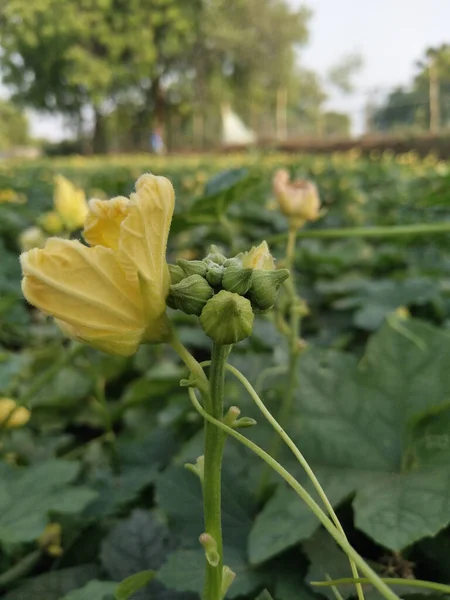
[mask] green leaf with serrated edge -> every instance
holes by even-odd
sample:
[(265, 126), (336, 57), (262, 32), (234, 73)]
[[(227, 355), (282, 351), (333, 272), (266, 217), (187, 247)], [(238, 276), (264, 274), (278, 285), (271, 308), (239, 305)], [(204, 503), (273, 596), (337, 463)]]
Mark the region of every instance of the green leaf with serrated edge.
[(2, 466), (7, 477), (0, 492), (0, 540), (4, 543), (17, 543), (35, 540), (43, 531), (48, 521), (49, 512), (76, 513), (80, 511), (91, 501), (95, 498), (96, 492), (86, 487), (69, 485), (77, 476), (80, 466), (78, 462), (63, 460), (52, 460), (35, 466), (16, 468)]
[[(438, 447), (427, 461), (410, 461), (413, 446), (412, 431), (416, 417), (436, 407), (446, 406), (450, 393), (448, 366), (450, 358), (450, 336), (422, 322), (410, 320), (397, 323), (387, 323), (371, 339), (362, 360), (358, 363), (353, 356), (333, 351), (307, 351), (302, 357), (299, 376), (301, 382), (287, 431), (305, 455), (327, 492), (333, 495), (331, 482), (335, 481), (340, 491), (337, 498), (330, 497), (337, 504), (344, 496), (357, 492), (354, 504), (356, 525), (379, 543), (397, 552), (421, 538), (436, 533), (450, 522), (450, 468), (438, 461), (441, 451)], [(289, 512), (288, 505), (277, 516), (287, 531), (286, 540), (280, 535), (272, 553), (270, 545), (258, 543), (258, 529), (266, 543), (270, 538), (271, 525), (267, 519), (268, 537), (258, 523), (264, 519), (264, 512), (256, 521), (250, 540), (250, 557), (253, 562), (267, 559), (304, 538), (305, 530)], [(276, 497), (268, 503), (267, 513), (271, 514), (271, 503), (277, 503)], [(296, 518), (303, 508), (293, 508)]]
[(129, 600), (134, 593), (144, 587), (153, 579), (155, 575), (155, 571), (150, 570), (146, 570), (135, 574), (127, 578), (116, 586), (115, 597), (116, 600)]

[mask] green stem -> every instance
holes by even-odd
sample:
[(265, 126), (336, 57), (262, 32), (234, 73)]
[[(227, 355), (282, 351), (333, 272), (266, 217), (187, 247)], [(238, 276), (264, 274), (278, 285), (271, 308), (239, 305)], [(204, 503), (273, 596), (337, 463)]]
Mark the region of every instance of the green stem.
[[(296, 304), (297, 297), (295, 285), (295, 274), (294, 270), (295, 252), (295, 248), (297, 236), (297, 228), (290, 227), (288, 234), (288, 239), (286, 249), (286, 266), (290, 272), (290, 277), (285, 283), (285, 288), (289, 297), (290, 307), (289, 346), (290, 351), (289, 355), (288, 376), (284, 395), (278, 416), (278, 420), (281, 424), (284, 427), (290, 415), (297, 385), (297, 368), (299, 352), (298, 349), (298, 336), (300, 327), (301, 317)], [(270, 474), (269, 470), (265, 469), (262, 474), (258, 492), (258, 496), (262, 498), (266, 491)], [(280, 450), (281, 442), (279, 436), (275, 435), (271, 441), (269, 449), (269, 454), (274, 457), (278, 456)]]
[[(205, 530), (215, 541), (219, 558), (218, 564), (212, 565), (206, 560), (206, 568), (203, 600), (221, 600), (222, 575), (223, 563), (223, 550), (221, 516), (221, 473), (223, 452), (226, 435), (215, 427), (216, 426), (206, 419), (205, 424), (203, 498)], [(226, 361), (230, 347), (214, 344), (213, 347), (209, 381), (210, 385), (210, 396), (204, 396), (206, 410), (214, 419), (221, 420), (223, 416), (224, 377)]]
[[(386, 584), (397, 585), (401, 585), (409, 587), (414, 587), (434, 590), (441, 593), (450, 594), (450, 586), (448, 585), (422, 580), (413, 579), (391, 578), (381, 578)], [(320, 587), (331, 586), (335, 586), (343, 584), (352, 584), (356, 583), (365, 584), (373, 584), (368, 578), (339, 578), (341, 579), (331, 580), (320, 582), (311, 582), (311, 585)]]
[[(313, 485), (329, 514), (339, 532), (346, 538), (344, 530), (325, 492), (311, 467), (306, 459), (294, 442), (289, 436), (267, 408), (258, 394), (246, 377), (237, 369), (231, 365), (226, 365), (226, 367), (243, 385), (259, 409), (278, 435), (278, 439), (284, 441), (302, 466)], [(352, 559), (350, 559), (350, 564), (353, 576), (358, 579), (358, 571)], [(356, 587), (359, 600), (363, 600), (364, 596), (361, 584), (357, 583)]]
[(307, 505), (347, 555), (368, 578), (371, 582), (387, 600), (400, 600), (398, 596), (386, 585), (378, 575), (353, 548), (348, 541), (337, 529), (329, 518), (297, 480), (279, 463), (261, 448), (243, 435), (214, 418), (205, 411), (197, 399), (193, 389), (189, 388), (188, 390), (191, 401), (198, 412), (207, 420), (226, 433), (230, 436), (236, 439), (251, 450), (257, 455), (281, 476)]
[(104, 421), (104, 427), (106, 434), (104, 438), (108, 444), (110, 452), (110, 463), (112, 471), (117, 475), (121, 472), (121, 461), (117, 446), (116, 435), (115, 435), (113, 418), (105, 393), (105, 380), (102, 378), (98, 378), (96, 382), (95, 391), (95, 397), (101, 408)]
[(32, 552), (24, 557), (15, 565), (0, 575), (0, 587), (3, 588), (9, 586), (17, 580), (27, 575), (34, 567), (38, 562), (42, 556), (42, 552), (40, 549)]
[[(300, 238), (325, 238), (329, 239), (342, 238), (393, 237), (413, 235), (424, 235), (438, 233), (450, 233), (450, 221), (438, 223), (418, 224), (391, 226), (381, 226), (328, 229), (313, 229), (301, 230), (297, 233)], [(268, 239), (268, 244), (274, 244), (285, 241), (288, 234), (283, 233), (272, 237)]]
[(195, 383), (203, 395), (209, 396), (209, 385), (208, 380), (201, 366), (198, 362), (181, 342), (173, 330), (172, 336), (169, 342), (173, 349), (178, 354), (189, 370), (195, 379)]

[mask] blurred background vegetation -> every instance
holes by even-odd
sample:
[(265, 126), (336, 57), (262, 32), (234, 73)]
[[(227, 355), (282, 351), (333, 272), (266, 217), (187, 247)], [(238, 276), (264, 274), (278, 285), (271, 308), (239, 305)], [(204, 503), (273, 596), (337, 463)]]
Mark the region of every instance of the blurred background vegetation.
[[(227, 110), (230, 106), (263, 144), (274, 144), (288, 140), (344, 138), (351, 134), (351, 115), (326, 107), (331, 89), (351, 94), (365, 60), (358, 52), (339, 57), (324, 75), (306, 68), (299, 59), (299, 51), (307, 46), (310, 38), (312, 12), (306, 7), (295, 8), (285, 0), (34, 0), (6, 0), (0, 15), (0, 68), (5, 98), (0, 106), (0, 152), (30, 143), (23, 110), (30, 109), (37, 115), (62, 115), (70, 133), (69, 138), (55, 147), (43, 144), (48, 153), (91, 153), (147, 151), (152, 130), (161, 129), (168, 150), (201, 150), (221, 146), (223, 122)], [(444, 44), (425, 51), (417, 60), (416, 76), (410, 85), (392, 89), (382, 97), (368, 94), (363, 106), (365, 135), (385, 133), (419, 135), (428, 131), (443, 134), (450, 118), (450, 46)]]

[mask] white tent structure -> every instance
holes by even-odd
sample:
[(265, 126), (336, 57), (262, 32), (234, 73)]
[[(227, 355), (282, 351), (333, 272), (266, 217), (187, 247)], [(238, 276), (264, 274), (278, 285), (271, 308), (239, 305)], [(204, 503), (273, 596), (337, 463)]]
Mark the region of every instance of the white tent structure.
[(256, 142), (256, 133), (247, 127), (236, 113), (234, 113), (229, 105), (222, 105), (221, 109), (222, 115), (222, 143), (229, 146), (250, 144)]

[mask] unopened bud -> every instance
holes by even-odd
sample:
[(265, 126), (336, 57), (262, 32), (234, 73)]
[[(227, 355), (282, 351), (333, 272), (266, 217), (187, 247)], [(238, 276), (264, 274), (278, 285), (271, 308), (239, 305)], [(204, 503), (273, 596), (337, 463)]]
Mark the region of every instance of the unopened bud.
[(278, 170), (273, 179), (273, 190), (278, 202), (280, 209), (291, 221), (294, 226), (299, 227), (306, 221), (313, 221), (319, 219), (320, 205), (320, 200), (316, 186), (313, 182), (306, 180), (302, 180), (290, 181), (289, 173), (285, 170)]
[(289, 271), (286, 269), (280, 269), (272, 271), (266, 271), (256, 270), (253, 272), (252, 283), (249, 295), (253, 308), (259, 311), (264, 312), (270, 309), (275, 303), (278, 292), (282, 284), (289, 276)]
[(213, 294), (213, 290), (203, 278), (199, 275), (191, 275), (178, 283), (170, 286), (167, 302), (169, 306), (179, 309), (187, 314), (200, 315), (204, 306)]
[(200, 316), (200, 322), (205, 332), (215, 343), (223, 345), (228, 345), (236, 343), (246, 338), (251, 334), (254, 320), (254, 316), (251, 304), (249, 300), (234, 293), (222, 290), (207, 302)]
[(177, 259), (177, 263), (184, 273), (186, 277), (192, 275), (200, 275), (201, 277), (205, 277), (207, 269), (207, 265), (203, 261), (195, 260), (191, 261), (184, 259)]
[(214, 538), (210, 534), (206, 533), (202, 533), (199, 537), (200, 544), (202, 545), (205, 551), (206, 559), (211, 566), (217, 567), (220, 561), (220, 556), (217, 549), (217, 544)]
[(214, 287), (218, 287), (221, 285), (224, 273), (224, 267), (220, 265), (212, 264), (208, 267), (206, 275), (206, 279), (210, 285)]
[(275, 265), (274, 260), (270, 252), (267, 242), (264, 241), (256, 247), (252, 247), (251, 250), (245, 253), (242, 258), (242, 267), (247, 268), (258, 270), (270, 271), (275, 269)]
[(206, 263), (214, 263), (218, 265), (224, 265), (224, 264), (227, 260), (227, 258), (218, 250), (217, 246), (211, 244), (208, 254), (204, 259)]
[(237, 266), (230, 266), (225, 268), (225, 269), (222, 281), (222, 285), (224, 289), (244, 296), (250, 288), (253, 271), (251, 268), (244, 268)]
[(224, 424), (230, 427), (233, 427), (241, 412), (239, 408), (235, 406), (231, 406), (222, 420)]
[(234, 257), (227, 259), (224, 263), (223, 267), (237, 266), (241, 267), (242, 265), (242, 259), (244, 255), (243, 253), (240, 253)]
[(183, 270), (180, 266), (171, 264), (168, 264), (168, 266), (170, 277), (170, 281), (172, 285), (174, 285), (178, 283), (183, 279), (186, 277), (186, 276)]

